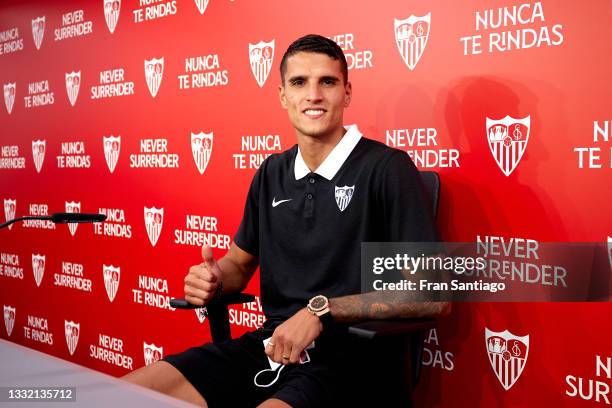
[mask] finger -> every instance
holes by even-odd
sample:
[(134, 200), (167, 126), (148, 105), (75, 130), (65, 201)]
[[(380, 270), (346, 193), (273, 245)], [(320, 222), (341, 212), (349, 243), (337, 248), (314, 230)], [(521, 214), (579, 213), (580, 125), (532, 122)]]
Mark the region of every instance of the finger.
[(295, 347), (294, 345), (291, 350), (289, 362), (292, 364), (297, 364), (299, 361), (300, 356), (303, 350), (299, 347)]
[(186, 300), (191, 304), (198, 306), (202, 306), (204, 305), (204, 301), (201, 299), (200, 298), (189, 295), (185, 295), (185, 300)]
[(202, 258), (204, 262), (207, 266), (213, 266), (216, 262), (213, 256), (213, 252), (211, 247), (205, 244), (202, 247), (201, 252)]
[(274, 336), (274, 334), (272, 340), (274, 344), (274, 351), (272, 360), (278, 363), (282, 363), (282, 356), (284, 345), (284, 343), (280, 337), (281, 336)]
[(275, 346), (273, 342), (271, 341), (269, 342), (268, 342), (265, 348), (265, 354), (271, 359), (273, 359), (274, 355), (274, 350)]
[(285, 343), (281, 357), (281, 361), (283, 365), (287, 365), (291, 363), (291, 355), (293, 347), (290, 343)]
[(210, 272), (206, 270), (205, 263), (200, 263), (202, 264), (191, 266), (187, 276), (185, 277), (192, 276), (196, 278), (204, 280), (207, 274), (210, 274)]
[(188, 276), (190, 275), (198, 280), (210, 282), (217, 282), (217, 277), (213, 271), (209, 267), (202, 263), (203, 264), (191, 266)]
[(209, 292), (214, 292), (219, 283), (213, 282), (209, 282), (191, 274), (185, 277), (184, 281), (186, 287), (190, 287), (201, 290)]
[[(207, 302), (212, 298), (213, 294), (213, 293), (200, 290), (189, 287), (185, 287), (185, 294), (186, 298), (189, 297), (199, 299), (203, 302)], [(198, 304), (198, 305), (201, 303), (195, 303), (191, 302), (189, 303)]]

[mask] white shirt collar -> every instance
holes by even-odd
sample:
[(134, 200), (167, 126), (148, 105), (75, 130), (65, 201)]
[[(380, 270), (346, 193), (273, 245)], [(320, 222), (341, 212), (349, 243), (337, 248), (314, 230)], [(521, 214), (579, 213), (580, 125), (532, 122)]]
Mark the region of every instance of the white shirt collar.
[[(333, 178), (344, 163), (359, 141), (362, 136), (356, 125), (344, 126), (347, 131), (338, 144), (333, 149), (321, 164), (314, 172), (330, 181)], [(295, 179), (298, 180), (306, 176), (311, 171), (304, 161), (298, 145), (298, 149), (295, 161), (294, 169)]]

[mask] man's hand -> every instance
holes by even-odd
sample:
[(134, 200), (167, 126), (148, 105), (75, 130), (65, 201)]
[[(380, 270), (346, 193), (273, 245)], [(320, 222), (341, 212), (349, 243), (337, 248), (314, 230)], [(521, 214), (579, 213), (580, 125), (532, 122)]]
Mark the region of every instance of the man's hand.
[(269, 358), (276, 362), (284, 365), (297, 363), (303, 350), (313, 342), (320, 334), (323, 328), (320, 318), (310, 313), (305, 307), (276, 328), (268, 345), (265, 351)]
[(200, 306), (204, 306), (213, 299), (219, 285), (221, 276), (221, 271), (216, 261), (213, 257), (212, 250), (208, 245), (202, 245), (202, 257), (203, 261), (201, 264), (192, 266), (189, 271), (184, 280), (185, 284), (184, 290), (185, 294), (185, 299), (192, 304)]

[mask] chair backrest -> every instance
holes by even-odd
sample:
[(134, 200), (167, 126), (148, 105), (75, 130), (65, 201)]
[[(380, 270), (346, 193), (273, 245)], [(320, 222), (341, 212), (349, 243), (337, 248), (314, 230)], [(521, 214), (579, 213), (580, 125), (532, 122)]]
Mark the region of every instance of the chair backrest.
[(430, 171), (422, 171), (420, 173), (422, 181), (431, 203), (432, 216), (434, 220), (437, 218), (438, 207), (439, 203), (440, 187), (440, 180), (439, 176), (436, 172)]

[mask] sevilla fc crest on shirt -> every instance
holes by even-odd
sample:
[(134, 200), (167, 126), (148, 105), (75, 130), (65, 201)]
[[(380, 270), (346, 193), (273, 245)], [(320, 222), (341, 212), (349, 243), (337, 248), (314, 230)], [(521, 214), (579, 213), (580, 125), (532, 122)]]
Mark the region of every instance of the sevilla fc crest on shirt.
[(350, 186), (339, 187), (335, 186), (335, 199), (339, 209), (342, 213), (346, 209), (350, 202), (354, 193), (355, 186)]
[(121, 0), (104, 0), (104, 13), (107, 26), (111, 34), (113, 34), (117, 24), (120, 12), (121, 4)]
[(5, 326), (7, 333), (8, 336), (11, 336), (12, 331), (14, 327), (15, 317), (16, 313), (16, 309), (13, 307), (8, 306), (4, 305), (3, 310)]
[(412, 15), (408, 18), (403, 20), (394, 19), (394, 26), (396, 43), (400, 54), (403, 60), (410, 70), (414, 69), (421, 58), (426, 47), (430, 29), (431, 13), (420, 17)]
[(44, 160), (45, 154), (46, 140), (37, 140), (32, 142), (32, 147), (33, 159), (37, 172), (40, 173)]
[(143, 342), (144, 355), (145, 365), (149, 365), (163, 358), (163, 347), (157, 347), (156, 345)]
[[(7, 222), (15, 218), (16, 206), (16, 200), (12, 199), (4, 199), (4, 204), (5, 218), (6, 222)], [(7, 227), (10, 229), (12, 228), (12, 224)]]
[[(65, 208), (67, 213), (80, 213), (81, 211), (81, 203), (79, 202), (65, 202)], [(76, 232), (77, 226), (78, 228), (78, 223), (68, 223), (68, 225), (71, 235), (74, 236)]]
[(113, 302), (118, 290), (120, 279), (120, 268), (118, 267), (103, 265), (103, 274), (104, 282), (107, 294), (110, 301)]
[(36, 254), (32, 254), (32, 267), (35, 280), (38, 287), (40, 286), (44, 273), (46, 259), (45, 255)]
[(116, 137), (111, 136), (107, 137), (103, 137), (103, 144), (105, 159), (108, 167), (111, 173), (113, 173), (117, 163), (120, 151), (121, 139), (120, 135)]
[(485, 327), (485, 340), (486, 348), (491, 366), (497, 378), (506, 391), (512, 387), (521, 375), (524, 369), (527, 360), (529, 348), (529, 335), (521, 337), (516, 336), (507, 330), (503, 332), (494, 332)]
[(145, 225), (149, 239), (152, 245), (155, 246), (159, 238), (163, 224), (164, 209), (162, 208), (158, 209), (154, 207), (148, 208), (144, 206), (144, 211)]
[(37, 49), (39, 50), (41, 46), (43, 40), (45, 28), (45, 16), (32, 19), (32, 30), (34, 42)]
[(209, 2), (209, 0), (195, 0), (195, 3), (197, 7), (200, 14), (204, 14), (205, 11)]
[(65, 73), (66, 86), (68, 97), (71, 104), (73, 106), (75, 105), (78, 95), (80, 86), (81, 74), (80, 70), (77, 72)]
[(270, 42), (266, 43), (262, 41), (254, 45), (254, 44), (249, 43), (249, 56), (252, 72), (259, 86), (262, 88), (269, 75), (272, 66), (274, 55), (275, 39)]
[(191, 133), (191, 144), (193, 156), (196, 165), (200, 173), (203, 174), (208, 164), (212, 152), (213, 142), (213, 132), (207, 134), (202, 132), (198, 134)]
[(65, 321), (65, 335), (68, 348), (70, 355), (73, 355), (76, 349), (78, 342), (80, 331), (80, 323), (75, 323), (71, 321)]
[(5, 104), (9, 115), (10, 114), (11, 114), (15, 99), (16, 89), (16, 83), (7, 83), (9, 84), (4, 84), (3, 88), (4, 94)]
[(520, 119), (515, 119), (509, 116), (499, 120), (493, 120), (487, 117), (486, 122), (487, 136), (490, 150), (499, 167), (506, 176), (509, 176), (515, 169), (522, 157), (526, 149), (529, 138), (530, 122), (530, 116)]
[(154, 99), (158, 92), (162, 80), (164, 68), (164, 59), (163, 57), (159, 59), (144, 60), (144, 65), (146, 81), (151, 94)]

